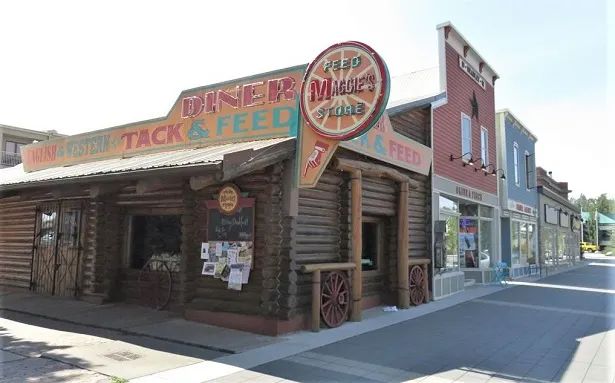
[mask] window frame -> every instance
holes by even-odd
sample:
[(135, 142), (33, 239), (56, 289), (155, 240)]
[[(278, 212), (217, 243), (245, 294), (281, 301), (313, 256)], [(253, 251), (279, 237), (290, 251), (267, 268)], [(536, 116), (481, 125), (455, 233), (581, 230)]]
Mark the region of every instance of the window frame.
[(516, 186), (520, 186), (519, 162), (519, 146), (517, 142), (513, 142), (513, 163), (515, 183)]
[[(489, 138), (488, 129), (483, 126), (481, 126), (481, 156), (482, 164), (486, 166), (490, 165), (489, 156)], [(485, 138), (485, 140), (482, 139)], [(484, 132), (484, 137), (483, 135)]]
[[(471, 118), (467, 115), (461, 111), (460, 122), (460, 132), (461, 134), (460, 139), (462, 160), (465, 162), (469, 162), (469, 157), (464, 156), (465, 153), (472, 153), (472, 122)], [(468, 139), (469, 146), (468, 150), (464, 150), (464, 119), (467, 119), (469, 128), (469, 141)]]
[(526, 190), (529, 191), (531, 190), (530, 185), (530, 154), (526, 149), (524, 153), (525, 163), (525, 174)]

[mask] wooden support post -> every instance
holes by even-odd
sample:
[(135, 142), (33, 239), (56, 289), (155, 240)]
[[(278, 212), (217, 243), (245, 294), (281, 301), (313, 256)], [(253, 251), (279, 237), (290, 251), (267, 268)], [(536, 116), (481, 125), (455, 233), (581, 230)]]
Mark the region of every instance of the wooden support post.
[(409, 186), (407, 182), (400, 182), (400, 188), (398, 210), (398, 234), (397, 232), (398, 242), (397, 266), (398, 276), (398, 304), (399, 308), (404, 309), (409, 308), (410, 304), (409, 291), (409, 275), (408, 252), (408, 194)]
[(360, 170), (355, 169), (351, 171), (351, 208), (352, 220), (351, 224), (352, 230), (352, 257), (355, 264), (355, 269), (352, 275), (352, 302), (351, 321), (361, 321), (362, 317), (362, 265), (361, 261), (362, 255), (362, 178)]
[(321, 270), (316, 270), (312, 272), (312, 315), (311, 324), (313, 332), (318, 332), (320, 329), (320, 314), (321, 306), (320, 308), (321, 294)]

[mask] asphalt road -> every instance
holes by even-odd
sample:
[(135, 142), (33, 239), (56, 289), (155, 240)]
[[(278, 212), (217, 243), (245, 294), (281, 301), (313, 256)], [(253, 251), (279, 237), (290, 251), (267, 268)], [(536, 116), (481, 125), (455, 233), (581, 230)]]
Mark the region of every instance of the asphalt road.
[(305, 382), (471, 382), (588, 382), (615, 383), (615, 261), (602, 258), (592, 262), (589, 266), (552, 276), (538, 282), (506, 287), (494, 294), (411, 320), (257, 367), (252, 370), (270, 377)]

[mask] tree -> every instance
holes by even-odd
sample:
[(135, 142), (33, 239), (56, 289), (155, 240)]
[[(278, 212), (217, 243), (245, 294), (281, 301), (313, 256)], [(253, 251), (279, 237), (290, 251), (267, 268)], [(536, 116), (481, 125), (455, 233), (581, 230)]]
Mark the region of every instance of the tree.
[(583, 193), (576, 199), (572, 198), (571, 202), (583, 211), (589, 213), (589, 220), (583, 222), (584, 228), (584, 238), (585, 242), (594, 242), (596, 237), (597, 225), (595, 218), (595, 213), (596, 211), (603, 214), (608, 213), (615, 213), (615, 199), (609, 198), (606, 193), (603, 193), (596, 198), (587, 198)]

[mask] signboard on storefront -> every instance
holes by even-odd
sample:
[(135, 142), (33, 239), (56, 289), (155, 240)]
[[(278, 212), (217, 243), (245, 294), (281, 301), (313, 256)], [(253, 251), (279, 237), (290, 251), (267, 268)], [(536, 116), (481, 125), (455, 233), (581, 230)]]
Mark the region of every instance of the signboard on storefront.
[(484, 78), (466, 61), (460, 56), (459, 57), (459, 65), (462, 70), (478, 84), (484, 89), (486, 88), (486, 82)]
[(529, 205), (524, 204), (520, 202), (509, 199), (508, 202), (508, 206), (509, 210), (515, 211), (523, 214), (530, 215), (534, 217), (536, 214), (536, 209), (533, 207)]
[(340, 142), (358, 137), (371, 129), (377, 122), (385, 110), (390, 90), (390, 81), (387, 67), (384, 62), (374, 50), (365, 44), (353, 41), (336, 44), (324, 50), (308, 67), (301, 88), (301, 110), (304, 123), (301, 131), (297, 162), (300, 167), (299, 187), (314, 187)]
[(428, 175), (430, 170), (432, 155), (432, 149), (400, 134), (394, 131), (387, 113), (385, 112), (376, 125), (366, 133), (352, 140), (343, 142), (339, 145), (343, 147), (365, 155), (424, 175)]
[(296, 136), (299, 122), (298, 93), (305, 66), (300, 66), (182, 92), (166, 117), (78, 135), (40, 142), (22, 148), (24, 171), (30, 171), (110, 158), (125, 157), (186, 148), (202, 147), (227, 143), (279, 137)]

